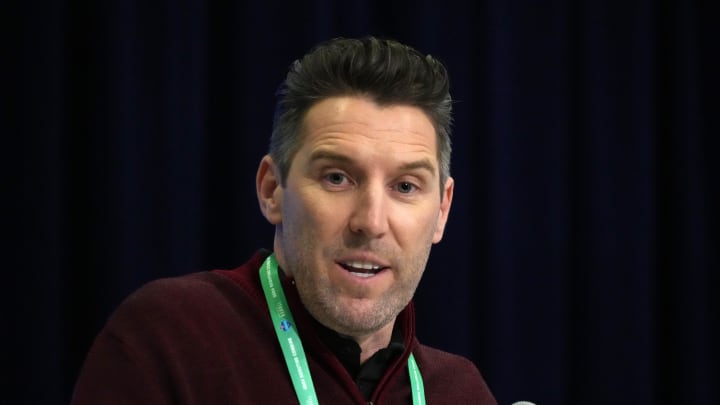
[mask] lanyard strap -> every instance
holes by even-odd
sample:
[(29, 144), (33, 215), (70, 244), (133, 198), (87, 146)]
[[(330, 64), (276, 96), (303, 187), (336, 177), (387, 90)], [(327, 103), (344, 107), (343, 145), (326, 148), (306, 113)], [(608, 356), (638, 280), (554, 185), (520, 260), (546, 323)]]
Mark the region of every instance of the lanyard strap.
[[(269, 309), (274, 328), (284, 356), (298, 400), (303, 405), (315, 405), (319, 404), (312, 380), (305, 352), (283, 290), (278, 274), (278, 267), (275, 255), (271, 254), (264, 262), (260, 269), (260, 277), (262, 286)], [(408, 361), (408, 367), (412, 393), (413, 405), (425, 405), (424, 386), (420, 371), (411, 352)]]
[(408, 365), (411, 387), (413, 402), (413, 404), (418, 405), (425, 405), (424, 386), (420, 371), (414, 358), (413, 354), (411, 353), (408, 359)]

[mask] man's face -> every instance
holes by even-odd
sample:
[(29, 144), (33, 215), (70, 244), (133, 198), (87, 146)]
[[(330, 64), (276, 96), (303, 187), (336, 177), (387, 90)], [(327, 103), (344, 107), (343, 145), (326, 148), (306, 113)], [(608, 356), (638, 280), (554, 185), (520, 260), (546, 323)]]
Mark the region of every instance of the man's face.
[[(303, 142), (293, 159), (284, 188), (277, 185), (272, 188), (272, 208), (264, 211), (269, 220), (276, 225), (275, 250), (279, 264), (294, 279), (304, 305), (317, 320), (339, 333), (354, 336), (370, 334), (389, 324), (412, 298), (426, 265), (431, 246), (441, 240), (452, 198), (454, 180), (448, 179), (441, 193), (435, 128), (421, 109), (402, 105), (380, 107), (367, 99), (356, 97), (337, 97), (320, 101), (309, 110), (304, 122)], [(270, 157), (265, 157), (266, 169), (280, 176)]]

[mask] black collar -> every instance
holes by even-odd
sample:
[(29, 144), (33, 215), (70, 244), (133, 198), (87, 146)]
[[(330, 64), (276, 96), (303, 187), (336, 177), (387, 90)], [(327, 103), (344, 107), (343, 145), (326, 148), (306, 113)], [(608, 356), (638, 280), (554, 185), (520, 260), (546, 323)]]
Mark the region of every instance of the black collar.
[(336, 356), (354, 380), (366, 399), (370, 399), (372, 393), (390, 364), (405, 351), (402, 334), (396, 323), (393, 329), (391, 340), (387, 347), (376, 352), (362, 364), (360, 364), (361, 349), (354, 339), (341, 335), (316, 321), (317, 330), (320, 338)]

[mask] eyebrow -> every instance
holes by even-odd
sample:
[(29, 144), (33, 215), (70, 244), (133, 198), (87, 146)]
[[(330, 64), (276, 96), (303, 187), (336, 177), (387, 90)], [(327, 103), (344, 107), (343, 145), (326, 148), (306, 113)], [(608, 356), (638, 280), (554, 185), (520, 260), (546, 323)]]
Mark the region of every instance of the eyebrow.
[(315, 150), (310, 156), (310, 163), (319, 160), (328, 160), (341, 162), (346, 163), (352, 163), (352, 159), (345, 155), (325, 150)]
[(406, 170), (411, 170), (424, 169), (428, 171), (433, 175), (435, 175), (435, 167), (429, 159), (424, 158), (419, 160), (406, 163), (401, 166), (401, 169)]
[[(310, 162), (321, 160), (327, 160), (349, 164), (353, 164), (354, 160), (349, 156), (326, 150), (315, 150), (310, 156)], [(400, 170), (409, 171), (421, 169), (426, 170), (434, 176), (436, 173), (436, 168), (428, 158), (424, 158), (418, 160), (404, 163), (400, 166)]]

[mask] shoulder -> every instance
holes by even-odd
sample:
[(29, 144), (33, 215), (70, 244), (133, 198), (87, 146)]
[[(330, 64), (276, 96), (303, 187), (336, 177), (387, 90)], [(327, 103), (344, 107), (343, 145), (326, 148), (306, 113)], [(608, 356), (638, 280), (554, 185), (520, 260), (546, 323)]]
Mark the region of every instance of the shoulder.
[[(115, 403), (168, 403), (164, 399), (175, 398), (180, 391), (193, 397), (214, 398), (231, 393), (225, 389), (240, 376), (253, 370), (246, 365), (255, 363), (255, 359), (269, 354), (258, 352), (263, 350), (263, 342), (271, 341), (273, 331), (265, 302), (257, 299), (258, 284), (252, 276), (256, 273), (251, 266), (244, 265), (234, 270), (202, 272), (148, 282), (127, 297), (112, 314), (95, 340), (88, 354), (76, 387), (76, 403), (107, 403), (110, 398), (116, 399)], [(209, 400), (209, 403), (229, 402), (225, 400)], [(248, 347), (261, 349), (250, 351)]]
[(169, 278), (158, 279), (147, 283), (128, 296), (118, 307), (110, 317), (105, 328), (108, 333), (124, 340), (133, 337), (173, 333), (180, 329), (187, 331), (192, 330), (201, 330), (210, 322), (218, 323), (239, 313), (247, 313), (252, 307), (261, 308), (261, 303), (249, 292), (226, 276), (217, 272), (207, 271)]
[(484, 379), (480, 372), (473, 362), (464, 357), (424, 345), (418, 344), (414, 352), (426, 386), (426, 391), (444, 395), (448, 398), (455, 398), (464, 403), (496, 404), (495, 400)]
[(462, 356), (451, 353), (421, 344), (418, 344), (415, 350), (417, 362), (424, 365), (435, 372), (446, 372), (457, 373), (467, 375), (475, 375), (480, 376), (479, 371), (472, 361)]
[(210, 305), (222, 300), (222, 295), (223, 284), (227, 283), (221, 276), (210, 272), (200, 272), (176, 277), (159, 279), (147, 283), (128, 296), (118, 309), (121, 313), (126, 312), (143, 311), (153, 308), (160, 310), (182, 310), (195, 308), (199, 305), (203, 306)]
[(231, 325), (241, 325), (254, 322), (256, 317), (268, 311), (261, 292), (258, 269), (268, 252), (259, 251), (245, 263), (233, 270), (220, 270), (192, 273), (185, 275), (154, 280), (140, 287), (123, 301), (107, 321), (104, 331), (117, 338), (130, 338), (134, 336), (143, 336), (173, 333), (179, 329), (203, 331), (210, 327), (225, 330)]
[(143, 318), (164, 317), (178, 315), (186, 317), (196, 314), (207, 316), (211, 314), (222, 314), (228, 311), (232, 312), (248, 306), (261, 306), (264, 302), (257, 270), (268, 252), (260, 251), (244, 264), (232, 270), (219, 270), (200, 272), (179, 276), (154, 280), (144, 285), (128, 296), (116, 311), (112, 319), (127, 316), (139, 316)]

